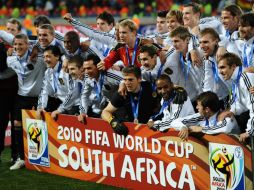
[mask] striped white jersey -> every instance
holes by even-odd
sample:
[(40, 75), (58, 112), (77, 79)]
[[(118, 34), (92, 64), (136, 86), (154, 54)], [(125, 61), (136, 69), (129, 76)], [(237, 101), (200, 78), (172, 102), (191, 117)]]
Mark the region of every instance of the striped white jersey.
[[(18, 94), (22, 96), (34, 97), (38, 97), (40, 93), (43, 82), (44, 73), (46, 69), (46, 66), (43, 60), (43, 57), (39, 56), (37, 57), (37, 61), (32, 63), (29, 59), (30, 53), (28, 50), (23, 57), (13, 56), (11, 56), (7, 57), (7, 63), (8, 67), (10, 67), (17, 73), (18, 77), (18, 86), (19, 84)], [(33, 69), (29, 69), (29, 64), (33, 64)]]
[(204, 67), (204, 73), (205, 71), (204, 78), (202, 88), (203, 92), (205, 92), (210, 91), (216, 93), (220, 100), (221, 100), (228, 96), (230, 87), (229, 85), (223, 78), (219, 72), (218, 69), (217, 60), (216, 62), (215, 56), (209, 56), (208, 59), (204, 59), (203, 63)]
[[(241, 74), (240, 80), (238, 84), (237, 91), (237, 95), (236, 99), (231, 106), (230, 112), (231, 110), (235, 115), (239, 115), (244, 112), (249, 110), (250, 119), (249, 119), (247, 124), (246, 131), (248, 134), (253, 135), (254, 133), (254, 95), (249, 92), (250, 87), (253, 87), (254, 85), (254, 73), (245, 73), (245, 72)], [(236, 83), (239, 67), (237, 67), (233, 73), (231, 80)]]
[[(53, 41), (47, 46), (58, 46), (62, 54), (65, 54), (65, 49), (63, 43), (63, 41), (59, 41), (55, 39), (53, 39)], [(41, 55), (42, 53), (42, 56), (46, 47), (42, 47), (39, 42), (40, 41), (36, 41), (36, 43), (31, 45), (38, 47), (39, 51), (38, 54)]]
[(71, 22), (71, 25), (78, 31), (83, 34), (87, 36), (92, 40), (94, 40), (111, 47), (114, 47), (117, 43), (117, 41), (114, 34), (115, 33), (115, 29), (113, 29), (109, 32), (104, 32), (96, 30), (87, 25), (82, 23), (79, 21), (75, 19), (74, 18)]
[(202, 67), (198, 67), (193, 65), (190, 57), (190, 53), (188, 52), (186, 56), (187, 60), (182, 60), (181, 62), (181, 56), (179, 51), (171, 50), (170, 54), (167, 58), (165, 65), (167, 65), (173, 70), (173, 74), (170, 76), (174, 84), (182, 86), (185, 88), (192, 102), (193, 101), (194, 101), (198, 95), (202, 92), (202, 85), (204, 74), (204, 68)]
[(110, 69), (105, 72), (101, 73), (99, 78), (98, 81), (93, 78), (86, 78), (84, 83), (83, 85), (83, 89), (81, 97), (81, 100), (80, 113), (87, 113), (89, 107), (91, 106), (94, 113), (100, 114), (106, 103), (110, 100), (114, 93), (116, 93), (118, 89), (120, 83), (123, 78), (121, 72), (114, 70)]
[[(13, 45), (13, 41), (15, 36), (10, 33), (7, 32), (3, 30), (0, 30), (0, 38), (4, 41), (10, 45)], [(49, 45), (56, 45), (56, 42), (61, 45), (61, 49), (62, 51), (63, 43), (63, 35), (59, 32), (55, 31), (55, 38), (51, 44)], [(40, 48), (41, 48), (39, 44), (39, 41), (37, 40), (29, 40), (29, 44), (32, 46), (36, 45), (37, 46)]]
[(166, 46), (164, 45), (168, 42), (164, 41), (168, 38), (169, 34), (169, 32), (168, 32), (161, 34), (162, 33), (157, 33), (150, 35), (146, 35), (141, 38), (145, 38), (152, 39), (154, 43), (158, 44), (157, 39), (158, 38), (162, 39), (163, 40), (162, 45), (164, 47)]
[(143, 66), (141, 66), (142, 80), (147, 81), (151, 83), (155, 82), (155, 81), (159, 75), (158, 73), (161, 68), (161, 73), (159, 74), (164, 74), (164, 73), (169, 75), (168, 70), (169, 66), (165, 64), (162, 64), (160, 59), (161, 58), (157, 57), (156, 64), (153, 69), (147, 69)]
[(55, 66), (54, 68), (49, 68), (45, 71), (45, 75), (41, 92), (39, 97), (37, 110), (38, 109), (45, 109), (47, 106), (48, 100), (48, 96), (60, 99), (62, 103), (58, 108), (57, 110), (61, 113), (68, 110), (73, 106), (75, 106), (79, 105), (80, 99), (80, 88), (77, 81), (74, 81), (69, 74), (63, 71), (62, 67), (62, 63), (58, 62)]
[(181, 130), (184, 127), (197, 126), (201, 126), (202, 128), (202, 132), (208, 134), (216, 134), (220, 133), (233, 134), (239, 134), (240, 131), (236, 121), (235, 118), (226, 117), (224, 120), (220, 121), (217, 120), (218, 112), (214, 114), (214, 115), (207, 119), (200, 115), (200, 113), (198, 113), (191, 115), (185, 117), (179, 118), (175, 120), (171, 123), (171, 127), (177, 130)]
[(71, 25), (77, 30), (90, 38), (90, 47), (93, 48), (97, 49), (98, 52), (96, 52), (101, 59), (105, 58), (108, 54), (111, 49), (117, 44), (117, 41), (114, 35), (115, 33), (115, 28), (112, 28), (112, 30), (108, 32), (103, 32), (93, 29), (89, 26), (85, 24), (83, 24), (79, 21), (74, 19), (71, 21)]
[[(153, 128), (163, 131), (167, 129), (171, 128), (171, 122), (180, 117), (184, 117), (195, 113), (191, 102), (189, 96), (184, 103), (185, 104), (175, 104), (172, 102), (166, 107), (165, 108), (161, 114), (163, 114), (163, 116), (161, 120), (156, 120), (154, 123), (154, 124)], [(164, 100), (163, 98), (161, 101), (161, 105), (163, 106)]]
[[(228, 31), (224, 30), (223, 34), (221, 34), (219, 35), (222, 42), (225, 41), (234, 41), (239, 39), (240, 38), (239, 35), (239, 31), (237, 30), (233, 32), (230, 34)], [(222, 45), (222, 44), (223, 43), (219, 44)]]
[[(190, 51), (199, 47), (199, 41), (198, 37), (192, 34), (191, 33), (191, 38), (190, 38), (188, 46), (188, 50)], [(163, 42), (164, 43), (163, 45), (164, 47), (173, 47), (173, 43), (169, 35), (168, 35)], [(171, 48), (169, 50), (170, 52)]]
[(201, 31), (206, 28), (213, 28), (218, 34), (222, 34), (224, 32), (224, 28), (223, 25), (219, 19), (215, 17), (206, 17), (208, 18), (204, 18), (200, 19), (199, 26), (200, 31)]
[(96, 50), (94, 52), (94, 48), (87, 47), (89, 48), (85, 51), (84, 51), (80, 48), (79, 48), (73, 53), (69, 53), (66, 49), (65, 51), (64, 58), (62, 59), (66, 59), (65, 58), (69, 60), (70, 58), (76, 55), (78, 55), (82, 57), (83, 59), (87, 59), (86, 58), (89, 54), (93, 54), (97, 55)]

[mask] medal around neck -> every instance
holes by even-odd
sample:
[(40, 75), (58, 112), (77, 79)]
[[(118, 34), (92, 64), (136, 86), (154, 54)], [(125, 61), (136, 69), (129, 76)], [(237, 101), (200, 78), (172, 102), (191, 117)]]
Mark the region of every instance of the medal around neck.
[(152, 95), (155, 99), (157, 96), (157, 92), (153, 91), (155, 92), (152, 92)]

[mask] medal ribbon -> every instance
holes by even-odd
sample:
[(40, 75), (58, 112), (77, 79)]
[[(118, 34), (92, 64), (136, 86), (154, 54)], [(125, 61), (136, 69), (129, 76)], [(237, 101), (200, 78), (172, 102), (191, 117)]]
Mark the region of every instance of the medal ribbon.
[(98, 82), (94, 81), (94, 89), (96, 93), (97, 98), (100, 99), (101, 99), (101, 93), (104, 81), (104, 75), (105, 77), (104, 73), (101, 73), (99, 79), (98, 86), (97, 83)]
[(24, 61), (22, 60), (18, 57), (17, 56), (17, 61), (20, 63), (22, 70), (20, 73), (23, 83), (24, 82), (26, 70), (26, 65), (25, 67), (24, 63), (27, 63), (29, 55), (30, 55), (30, 50), (29, 52), (28, 50), (27, 55)]
[(162, 114), (163, 111), (170, 105), (174, 98), (174, 94), (173, 97), (172, 96), (169, 100), (163, 101), (163, 103), (159, 112), (159, 113), (151, 117), (151, 119), (153, 119), (157, 117)]
[(250, 53), (249, 60), (248, 62), (247, 54), (246, 49), (247, 51), (247, 45), (245, 42), (243, 53), (242, 55), (243, 59), (242, 57), (243, 61), (243, 64), (245, 68), (249, 67), (251, 65), (253, 56), (254, 42), (254, 41), (253, 41)]
[[(152, 86), (152, 92), (154, 93), (155, 92), (156, 93), (157, 86), (156, 85), (156, 80), (153, 80), (153, 78), (151, 72), (150, 73), (150, 79)], [(161, 75), (164, 64), (161, 64), (159, 69), (157, 73), (156, 79), (158, 79)]]
[(60, 73), (60, 72), (62, 68), (62, 62), (59, 62), (58, 67), (56, 72), (55, 73), (53, 69), (53, 80), (54, 88), (53, 86), (54, 89), (55, 94), (57, 92), (58, 84), (58, 80)]
[(132, 95), (130, 95), (131, 101), (132, 110), (133, 114), (134, 120), (138, 119), (139, 105), (141, 95), (142, 91), (142, 87), (141, 85), (140, 90), (138, 94), (138, 99), (136, 103), (135, 103), (134, 99)]
[(236, 81), (232, 81), (232, 99), (234, 103), (237, 99), (237, 91), (239, 84), (240, 79), (242, 72), (242, 66), (239, 66), (239, 71), (238, 72)]
[(214, 78), (216, 83), (218, 83), (219, 79), (218, 68), (216, 63), (210, 60), (209, 60), (212, 64), (212, 69)]
[(187, 58), (186, 57), (187, 61), (187, 71), (185, 68), (186, 63), (185, 62), (183, 56), (182, 52), (181, 54), (180, 52), (180, 61), (183, 74), (184, 72), (185, 83), (188, 77), (191, 65), (191, 60), (190, 60)]
[(129, 67), (130, 65), (134, 65), (137, 51), (138, 46), (138, 42), (139, 42), (138, 38), (136, 38), (133, 52), (132, 58), (132, 62), (130, 64), (130, 57), (127, 45), (125, 46), (126, 54), (128, 62)]

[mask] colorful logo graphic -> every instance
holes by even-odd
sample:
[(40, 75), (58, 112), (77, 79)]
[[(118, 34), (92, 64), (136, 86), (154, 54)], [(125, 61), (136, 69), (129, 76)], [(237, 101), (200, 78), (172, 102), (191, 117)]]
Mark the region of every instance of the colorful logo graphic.
[(214, 143), (210, 143), (209, 146), (209, 155), (210, 173), (211, 189), (232, 190), (240, 189), (243, 190), (244, 188), (244, 163), (243, 152), (242, 148), (237, 146), (220, 144)]
[(28, 132), (30, 141), (35, 144), (36, 148), (36, 151), (35, 151), (37, 155), (40, 155), (42, 151), (43, 143), (41, 147), (42, 140), (42, 136), (41, 129), (37, 126), (37, 122), (33, 123), (35, 124), (30, 124), (30, 126), (28, 126)]
[(27, 132), (28, 152), (28, 156), (29, 162), (34, 164), (46, 166), (49, 166), (48, 144), (48, 136), (46, 123), (40, 120), (31, 119), (27, 119), (26, 121), (27, 127)]

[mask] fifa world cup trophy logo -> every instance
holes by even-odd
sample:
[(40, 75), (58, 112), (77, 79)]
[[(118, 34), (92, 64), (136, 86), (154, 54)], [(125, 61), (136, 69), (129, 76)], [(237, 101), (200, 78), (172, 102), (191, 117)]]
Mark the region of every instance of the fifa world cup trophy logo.
[(36, 145), (37, 149), (37, 153), (39, 154), (41, 150), (40, 151), (41, 147), (41, 129), (38, 128), (40, 127), (38, 127), (36, 122), (35, 121), (34, 126), (32, 126), (29, 130), (29, 134), (30, 140), (34, 142)]
[(222, 153), (223, 154), (219, 153), (216, 157), (215, 156), (212, 160), (214, 170), (220, 175), (221, 174), (225, 175), (226, 181), (226, 186), (227, 188), (231, 186), (233, 174), (232, 173), (232, 165), (234, 162), (234, 155), (229, 155), (227, 151), (226, 147), (222, 147), (221, 151)]

